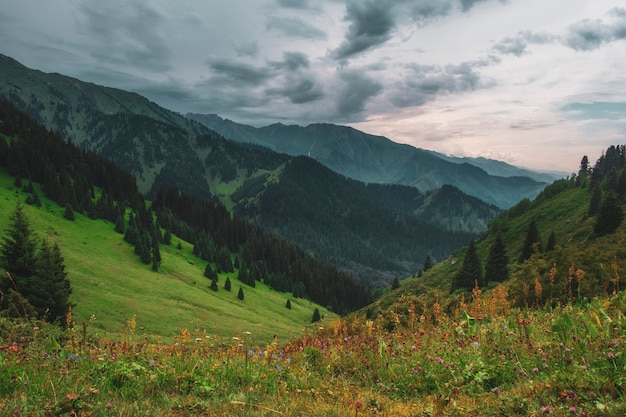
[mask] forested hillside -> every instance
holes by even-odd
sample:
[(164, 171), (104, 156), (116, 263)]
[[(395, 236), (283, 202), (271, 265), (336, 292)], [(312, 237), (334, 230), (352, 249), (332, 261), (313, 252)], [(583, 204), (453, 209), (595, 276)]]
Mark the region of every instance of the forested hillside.
[(405, 280), (399, 289), (388, 294), (369, 307), (368, 314), (375, 317), (376, 312), (405, 311), (404, 307), (409, 300), (440, 300), (443, 308), (453, 312), (461, 304), (495, 288), (501, 288), (509, 302), (520, 307), (554, 306), (579, 300), (590, 300), (622, 291), (624, 284), (620, 273), (626, 266), (626, 253), (622, 244), (626, 237), (626, 225), (623, 221), (626, 202), (626, 145), (610, 146), (592, 165), (587, 155), (582, 157), (579, 172), (569, 178), (557, 181), (540, 193), (534, 201), (525, 200), (496, 217), (490, 224), (488, 230), (463, 249), (455, 252), (450, 258), (439, 263), (422, 275)]
[[(112, 163), (63, 141), (59, 135), (50, 132), (6, 101), (0, 105), (0, 131), (6, 139), (0, 141), (0, 166), (4, 166), (10, 174), (25, 182), (41, 183), (45, 196), (66, 208), (68, 219), (75, 213), (83, 213), (94, 219), (101, 218), (111, 221), (127, 242), (133, 245), (140, 260), (157, 272), (161, 265), (160, 246), (173, 243), (167, 237), (174, 231), (199, 248), (198, 252), (217, 272), (242, 271), (248, 276), (243, 282), (254, 287), (256, 280), (262, 280), (282, 291), (295, 291), (297, 296), (306, 296), (339, 312), (346, 312), (365, 305), (370, 301), (369, 293), (347, 276), (313, 258), (297, 248), (261, 231), (246, 221), (230, 215), (224, 207), (216, 203), (204, 203), (173, 189), (155, 202), (156, 215), (140, 194), (131, 175), (115, 167)], [(275, 259), (282, 255), (289, 256), (288, 264)], [(38, 199), (35, 193), (29, 202), (36, 205)]]

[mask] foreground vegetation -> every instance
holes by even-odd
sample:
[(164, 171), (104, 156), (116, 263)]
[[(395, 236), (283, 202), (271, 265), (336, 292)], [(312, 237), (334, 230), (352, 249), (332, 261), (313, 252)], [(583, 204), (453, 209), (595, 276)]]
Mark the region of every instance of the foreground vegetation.
[(0, 408), (2, 415), (43, 416), (164, 416), (202, 415), (297, 416), (357, 416), (536, 415), (551, 414), (556, 416), (625, 415), (626, 359), (623, 353), (626, 340), (626, 292), (590, 302), (531, 310), (511, 308), (504, 293), (496, 289), (489, 298), (476, 293), (466, 310), (452, 315), (443, 314), (437, 302), (420, 315), (410, 308), (406, 321), (398, 319), (394, 331), (384, 330), (376, 320), (360, 320), (354, 316), (325, 323), (287, 343), (251, 344), (249, 332), (234, 333), (228, 346), (216, 345), (206, 329), (185, 330), (169, 341), (150, 339), (136, 335), (136, 317), (129, 318), (126, 332), (116, 340), (93, 339), (86, 324), (77, 326), (68, 314), (67, 330), (40, 321), (0, 321)]

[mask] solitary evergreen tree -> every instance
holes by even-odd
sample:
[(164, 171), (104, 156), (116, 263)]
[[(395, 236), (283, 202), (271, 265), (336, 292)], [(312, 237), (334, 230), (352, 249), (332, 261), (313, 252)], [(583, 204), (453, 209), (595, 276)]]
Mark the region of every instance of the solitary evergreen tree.
[(166, 230), (163, 237), (163, 243), (166, 245), (171, 245), (171, 232), (170, 234), (169, 230)]
[(523, 245), (521, 254), (519, 258), (519, 262), (523, 262), (530, 258), (536, 249), (539, 253), (541, 250), (541, 241), (540, 236), (537, 225), (536, 220), (533, 218), (530, 222), (527, 229), (526, 234), (525, 240)]
[(424, 261), (423, 268), (423, 270), (424, 272), (430, 269), (433, 265), (433, 263), (430, 255), (427, 255)]
[(391, 290), (394, 290), (400, 288), (400, 283), (397, 277), (394, 277), (394, 278), (391, 285)]
[[(30, 228), (30, 223), (23, 210), (22, 204), (18, 203), (15, 210), (9, 218), (9, 227), (2, 244), (0, 248), (0, 266), (12, 275), (14, 280), (19, 280), (20, 278), (33, 276), (35, 272), (36, 248), (37, 243)], [(4, 284), (7, 280), (0, 280)], [(7, 284), (6, 289), (11, 287)]]
[(218, 281), (217, 277), (213, 277), (211, 282), (210, 289), (212, 289), (214, 291), (218, 291)]
[(242, 287), (239, 287), (238, 298), (238, 299), (243, 300), (244, 300), (244, 293)]
[(206, 268), (205, 266), (204, 276), (210, 279), (211, 279), (215, 276), (213, 275), (217, 276), (214, 272), (214, 271), (210, 263), (207, 263)]
[(75, 218), (74, 212), (70, 204), (67, 204), (65, 208), (64, 214), (63, 217), (74, 222)]
[(598, 210), (596, 221), (594, 225), (594, 233), (600, 237), (614, 232), (618, 228), (622, 221), (624, 216), (617, 197), (613, 191), (607, 193), (606, 197), (603, 200)]
[(599, 184), (597, 184), (593, 187), (591, 197), (587, 214), (590, 217), (595, 216), (597, 213), (602, 199), (602, 195), (601, 190)]
[(315, 308), (314, 313), (313, 311), (312, 322), (313, 323), (317, 322), (321, 320), (320, 312), (318, 308)]
[(291, 302), (288, 298), (286, 302), (286, 307), (287, 309), (291, 309), (292, 308), (291, 303)]
[(37, 257), (37, 273), (33, 278), (31, 282), (33, 286), (26, 296), (36, 309), (40, 317), (47, 315), (48, 320), (53, 321), (58, 321), (62, 324), (65, 324), (63, 319), (72, 305), (69, 300), (72, 289), (65, 270), (64, 260), (59, 247), (55, 242), (51, 247), (46, 240), (43, 240)]
[(477, 282), (480, 287), (484, 287), (482, 268), (480, 260), (478, 256), (476, 246), (473, 240), (468, 247), (462, 264), (453, 280), (452, 291), (459, 289), (466, 291), (471, 291)]
[(490, 247), (485, 269), (485, 284), (492, 282), (501, 282), (507, 280), (509, 277), (508, 262), (508, 258), (506, 254), (506, 249), (501, 234), (497, 233), (494, 242)]
[(224, 288), (227, 291), (231, 291), (231, 282), (229, 277), (227, 277), (225, 281)]

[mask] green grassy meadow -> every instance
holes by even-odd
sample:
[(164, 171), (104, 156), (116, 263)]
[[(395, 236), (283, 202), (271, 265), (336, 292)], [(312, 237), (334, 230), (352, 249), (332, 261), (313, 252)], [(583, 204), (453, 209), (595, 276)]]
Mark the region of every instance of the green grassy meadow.
[[(36, 235), (58, 242), (65, 260), (66, 270), (73, 289), (71, 300), (77, 306), (72, 310), (75, 323), (87, 323), (89, 331), (103, 337), (112, 337), (125, 331), (132, 316), (136, 317), (136, 334), (152, 337), (158, 336), (170, 339), (186, 328), (189, 332), (199, 333), (218, 342), (238, 336), (243, 332), (250, 332), (250, 338), (260, 343), (272, 340), (274, 336), (284, 339), (295, 337), (311, 324), (311, 317), (316, 306), (327, 319), (337, 316), (322, 307), (303, 299), (295, 299), (289, 294), (274, 291), (259, 281), (254, 289), (242, 283), (245, 297), (243, 301), (237, 298), (239, 283), (234, 272), (230, 274), (232, 288), (230, 292), (222, 289), (227, 275), (220, 274), (217, 293), (209, 289), (210, 280), (202, 276), (206, 263), (193, 255), (191, 245), (183, 241), (177, 250), (178, 238), (173, 235), (172, 246), (161, 246), (163, 261), (158, 273), (153, 272), (149, 265), (142, 264), (130, 245), (124, 241), (122, 235), (115, 233), (113, 224), (100, 220), (95, 221), (77, 213), (75, 222), (63, 219), (63, 209), (42, 197), (42, 206), (38, 208), (24, 204), (24, 210)], [(0, 176), (0, 230), (4, 233), (8, 224), (8, 218), (15, 209), (18, 199), (24, 202), (26, 194), (14, 187), (14, 178), (2, 172)], [(291, 311), (285, 307), (288, 297), (291, 301)], [(44, 195), (35, 184), (39, 196)]]

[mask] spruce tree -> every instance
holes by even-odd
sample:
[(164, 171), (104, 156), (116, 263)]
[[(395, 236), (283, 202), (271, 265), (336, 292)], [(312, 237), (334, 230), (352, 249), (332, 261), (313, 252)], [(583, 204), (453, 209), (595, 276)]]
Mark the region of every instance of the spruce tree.
[(394, 277), (394, 278), (391, 285), (391, 290), (394, 290), (400, 288), (400, 283), (397, 277)]
[(425, 272), (429, 270), (433, 265), (432, 259), (430, 255), (427, 255), (424, 261), (423, 267), (423, 271)]
[(615, 232), (621, 223), (624, 215), (623, 213), (617, 197), (613, 191), (607, 193), (606, 197), (603, 200), (598, 210), (596, 221), (594, 225), (594, 233), (599, 237)]
[(506, 254), (506, 249), (501, 234), (497, 233), (494, 241), (490, 247), (485, 269), (485, 284), (492, 282), (501, 282), (507, 280), (509, 277), (508, 262), (508, 258)]
[(231, 282), (229, 277), (227, 277), (225, 281), (224, 288), (227, 291), (231, 291)]
[(73, 221), (75, 220), (75, 216), (71, 204), (67, 204), (63, 215), (65, 219)]
[(291, 309), (292, 308), (291, 303), (291, 302), (288, 298), (286, 302), (286, 307), (287, 309)]
[(210, 289), (214, 291), (218, 291), (218, 281), (217, 277), (213, 277), (211, 282)]
[(522, 249), (522, 251), (519, 258), (519, 262), (523, 262), (530, 258), (532, 254), (536, 251), (541, 252), (541, 240), (536, 221), (534, 217), (530, 222), (527, 228), (525, 240)]
[(599, 184), (596, 184), (593, 188), (589, 206), (588, 208), (587, 215), (590, 217), (594, 216), (597, 214), (601, 201), (602, 197), (601, 190)]
[[(30, 223), (23, 210), (22, 204), (18, 203), (15, 210), (9, 218), (9, 227), (6, 235), (4, 236), (2, 245), (0, 249), (0, 266), (12, 275), (14, 280), (18, 280), (23, 277), (29, 277), (35, 275), (36, 246), (37, 244), (30, 228)], [(0, 282), (5, 282), (5, 279)]]
[(452, 287), (452, 291), (459, 289), (466, 291), (470, 291), (475, 287), (476, 281), (480, 287), (484, 287), (481, 262), (478, 256), (476, 246), (473, 240), (466, 251), (462, 264), (453, 280)]
[(244, 300), (244, 293), (242, 287), (239, 287), (238, 298), (238, 299), (243, 300)]
[(72, 289), (65, 270), (64, 260), (59, 247), (56, 243), (49, 245), (47, 241), (43, 239), (37, 258), (37, 273), (31, 281), (32, 287), (28, 293), (24, 294), (36, 309), (40, 317), (47, 315), (47, 319), (51, 321), (58, 321), (62, 324), (65, 324), (63, 319), (72, 305), (69, 300)]
[(313, 314), (312, 319), (312, 323), (313, 323), (317, 322), (321, 320), (321, 317), (320, 312), (318, 308), (315, 308)]

